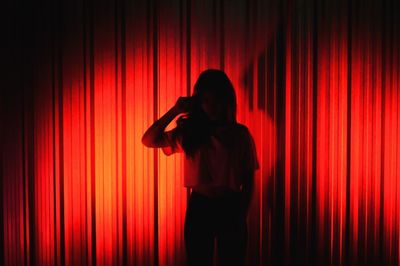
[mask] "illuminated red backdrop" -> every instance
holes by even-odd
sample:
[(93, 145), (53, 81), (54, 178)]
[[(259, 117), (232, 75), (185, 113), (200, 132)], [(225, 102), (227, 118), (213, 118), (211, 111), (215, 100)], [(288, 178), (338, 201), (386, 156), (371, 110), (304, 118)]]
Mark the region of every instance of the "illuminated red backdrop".
[(8, 3), (4, 11), (7, 49), (3, 51), (6, 67), (2, 90), (0, 233), (2, 265), (41, 264), (77, 264), (184, 265), (185, 259), (183, 228), (188, 191), (183, 187), (183, 164), (179, 155), (167, 157), (158, 151), (146, 148), (140, 142), (142, 134), (152, 122), (170, 108), (180, 95), (189, 95), (200, 72), (207, 68), (224, 69), (235, 86), (238, 99), (238, 121), (248, 126), (255, 139), (261, 168), (256, 172), (256, 188), (248, 220), (249, 224), (248, 265), (400, 265), (400, 54), (399, 2), (394, 0), (315, 1), (311, 0), (199, 1), (170, 1), (86, 0), (26, 2), (19, 0)]

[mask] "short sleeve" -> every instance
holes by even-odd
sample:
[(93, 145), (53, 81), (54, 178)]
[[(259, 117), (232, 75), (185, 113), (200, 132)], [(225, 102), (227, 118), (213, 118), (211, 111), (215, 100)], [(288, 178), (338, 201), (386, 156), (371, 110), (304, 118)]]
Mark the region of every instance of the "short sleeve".
[(162, 147), (162, 152), (163, 150), (164, 154), (168, 156), (178, 152), (182, 152), (181, 141), (181, 137), (179, 133), (176, 128), (173, 129), (169, 131), (165, 132), (164, 131), (163, 137), (164, 135), (164, 143), (166, 143), (166, 145)]
[(244, 156), (243, 160), (246, 164), (244, 166), (245, 170), (254, 170), (259, 169), (259, 162), (258, 160), (256, 148), (254, 140), (252, 136), (248, 130), (246, 130), (246, 134), (244, 140), (244, 148), (243, 146), (244, 152)]

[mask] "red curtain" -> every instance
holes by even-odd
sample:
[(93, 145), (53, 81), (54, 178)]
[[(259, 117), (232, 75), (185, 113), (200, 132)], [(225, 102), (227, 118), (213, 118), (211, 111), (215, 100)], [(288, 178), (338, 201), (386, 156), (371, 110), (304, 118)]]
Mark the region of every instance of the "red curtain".
[(256, 187), (248, 220), (249, 232), (248, 265), (342, 265), (400, 265), (400, 111), (399, 2), (394, 0), (315, 1), (311, 0), (201, 1), (99, 1), (87, 0), (26, 2), (19, 0), (8, 4), (4, 10), (6, 21), (6, 72), (2, 94), (0, 233), (2, 246), (0, 255), (4, 265), (37, 264), (81, 264), (184, 265), (183, 224), (189, 191), (183, 187), (183, 165), (180, 155), (167, 157), (157, 150), (145, 148), (139, 140), (147, 127), (170, 108), (179, 96), (189, 95), (200, 72), (208, 68), (223, 69), (233, 81), (238, 100), (238, 121), (248, 126), (255, 139), (261, 168), (256, 173)]

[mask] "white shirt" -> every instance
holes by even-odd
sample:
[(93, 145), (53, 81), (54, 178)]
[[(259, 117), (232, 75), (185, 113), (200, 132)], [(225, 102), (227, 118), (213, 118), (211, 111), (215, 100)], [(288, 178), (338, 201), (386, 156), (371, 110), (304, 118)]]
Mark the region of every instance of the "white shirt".
[[(235, 191), (239, 191), (246, 174), (259, 168), (259, 166), (254, 141), (247, 127), (241, 124), (238, 123), (230, 125), (216, 127), (211, 137), (211, 145), (203, 146), (198, 149), (192, 158), (185, 154), (184, 165), (184, 186), (194, 188), (200, 186), (229, 188)], [(166, 155), (184, 151), (181, 145), (181, 135), (174, 138), (172, 136), (176, 130), (176, 128), (165, 133), (165, 140), (168, 144), (168, 146), (161, 148)]]

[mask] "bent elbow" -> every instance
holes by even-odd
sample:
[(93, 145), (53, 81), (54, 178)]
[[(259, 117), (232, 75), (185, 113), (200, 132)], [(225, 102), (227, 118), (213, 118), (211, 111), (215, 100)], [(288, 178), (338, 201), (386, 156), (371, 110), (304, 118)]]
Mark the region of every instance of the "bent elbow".
[(150, 148), (153, 147), (152, 142), (148, 136), (147, 137), (145, 133), (142, 138), (141, 141), (143, 145)]
[(149, 148), (157, 148), (161, 147), (161, 142), (157, 140), (159, 139), (157, 138), (155, 138), (150, 135), (146, 135), (146, 134), (142, 137), (141, 141), (143, 144), (144, 145)]

